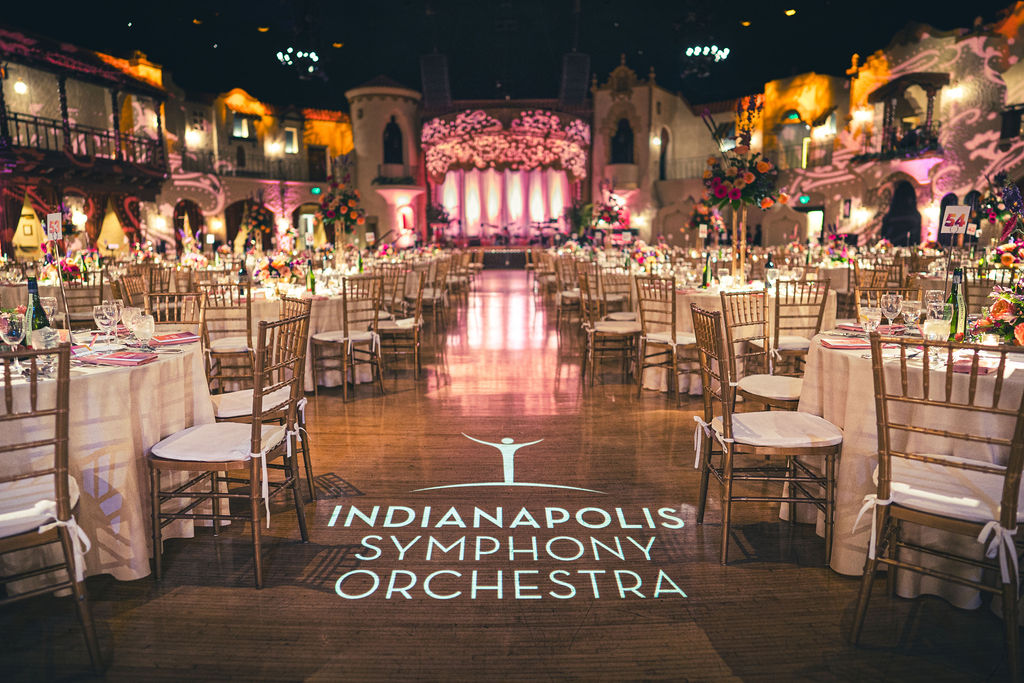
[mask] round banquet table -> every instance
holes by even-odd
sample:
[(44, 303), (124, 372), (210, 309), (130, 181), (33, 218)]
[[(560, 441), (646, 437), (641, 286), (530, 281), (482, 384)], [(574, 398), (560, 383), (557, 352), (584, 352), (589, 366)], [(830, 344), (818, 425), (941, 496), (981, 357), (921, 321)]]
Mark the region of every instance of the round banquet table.
[(817, 279), (828, 279), (830, 282), (830, 290), (839, 293), (845, 293), (851, 291), (850, 281), (852, 277), (852, 270), (850, 265), (843, 263), (835, 263), (824, 266), (817, 267)]
[[(866, 514), (855, 531), (854, 524), (865, 496), (877, 492), (873, 474), (877, 465), (877, 431), (873, 375), (869, 350), (840, 350), (823, 348), (818, 340), (821, 336), (815, 338), (808, 353), (799, 410), (823, 417), (843, 430), (842, 452), (837, 473), (837, 494), (831, 568), (841, 574), (858, 576), (862, 574), (870, 535), (870, 513)], [(960, 608), (977, 608), (980, 604), (980, 594), (971, 588), (904, 571), (898, 573), (897, 593), (904, 597), (914, 597), (923, 593), (941, 596)], [(904, 538), (910, 542), (941, 546), (947, 550), (981, 559), (984, 546), (971, 537), (955, 535), (905, 524)], [(956, 442), (956, 450), (951, 451), (948, 440), (929, 438), (928, 443), (913, 445), (914, 450), (1005, 464), (1008, 455), (977, 447), (960, 450), (963, 442)], [(1024, 364), (1010, 367), (1004, 386), (1004, 399), (1018, 400), (1024, 389)], [(947, 571), (967, 575), (962, 566), (936, 559), (929, 564)], [(935, 423), (926, 410), (916, 407), (913, 422), (924, 425)], [(987, 390), (990, 399), (995, 376), (985, 375), (978, 378), (981, 395)], [(899, 383), (899, 363), (889, 363), (885, 366), (892, 376), (888, 381)], [(813, 521), (813, 509), (808, 506), (797, 506), (803, 521)], [(967, 377), (956, 375), (954, 388), (957, 393), (966, 391)], [(963, 419), (984, 420), (977, 414), (965, 414)], [(944, 389), (944, 381), (933, 386), (938, 393)], [(916, 560), (919, 554), (903, 550)], [(819, 534), (824, 533), (818, 516)]]
[[(691, 304), (695, 304), (704, 310), (722, 312), (722, 307), (720, 290), (716, 287), (705, 289), (676, 288), (677, 325), (680, 331), (693, 333)], [(644, 388), (667, 391), (667, 370), (660, 368), (649, 368), (644, 372), (643, 383)], [(830, 288), (823, 316), (821, 329), (832, 329), (836, 323), (837, 300), (836, 293)], [(679, 391), (693, 395), (699, 394), (702, 390), (699, 372), (679, 377)], [(770, 337), (774, 335), (775, 307), (775, 296), (770, 292), (767, 305), (768, 333)], [(809, 321), (813, 321), (817, 314), (817, 307), (808, 306), (801, 309), (801, 313), (806, 312)], [(693, 368), (697, 367), (695, 362)]]
[[(146, 458), (150, 448), (162, 439), (185, 428), (214, 421), (213, 408), (205, 376), (203, 358), (199, 342), (178, 347), (182, 352), (164, 351), (155, 362), (133, 367), (85, 366), (75, 363), (71, 367), (69, 423), (69, 470), (82, 491), (76, 519), (91, 541), (91, 548), (85, 557), (86, 575), (109, 574), (120, 580), (134, 580), (150, 575), (151, 535), (149, 479)], [(55, 561), (61, 555), (57, 546), (6, 554), (0, 560), (5, 568), (23, 569)], [(0, 444), (20, 443), (34, 439), (32, 431), (21, 425), (0, 430)], [(180, 520), (164, 528), (164, 538), (193, 536), (193, 522)], [(17, 380), (13, 387), (16, 409), (27, 409), (28, 383)], [(40, 385), (40, 405), (52, 404), (56, 381), (44, 380)], [(39, 578), (22, 581), (22, 588), (39, 584)], [(31, 451), (21, 451), (18, 457), (31, 458)], [(182, 484), (188, 473), (175, 473)]]
[[(28, 296), (27, 281), (22, 283), (8, 284), (0, 285), (0, 308), (14, 308), (18, 306), (27, 304)], [(60, 287), (56, 284), (45, 284), (39, 283), (39, 293), (41, 297), (54, 297), (59, 299), (60, 293)]]

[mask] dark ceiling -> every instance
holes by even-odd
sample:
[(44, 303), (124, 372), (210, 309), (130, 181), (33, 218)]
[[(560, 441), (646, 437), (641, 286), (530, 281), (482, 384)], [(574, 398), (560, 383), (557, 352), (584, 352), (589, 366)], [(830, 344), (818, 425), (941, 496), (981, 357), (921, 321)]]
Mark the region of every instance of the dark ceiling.
[[(241, 86), (263, 100), (281, 104), (345, 108), (344, 91), (381, 73), (419, 90), (419, 55), (436, 50), (448, 56), (454, 99), (557, 97), (562, 54), (572, 49), (574, 40), (573, 0), (396, 0), (358, 3), (321, 0), (218, 0), (173, 3), (112, 0), (101, 3), (8, 3), (0, 22), (121, 56), (139, 48), (171, 72), (175, 81), (190, 91), (214, 93)], [(1006, 1), (942, 2), (798, 0), (658, 2), (581, 0), (578, 48), (591, 56), (592, 69), (602, 81), (624, 53), (628, 64), (643, 78), (653, 65), (659, 83), (697, 103), (725, 99), (760, 90), (765, 81), (806, 71), (842, 75), (855, 51), (865, 55), (885, 46), (897, 31), (913, 20), (942, 29), (970, 26), (979, 15), (988, 23), (1010, 4)], [(685, 48), (696, 44), (729, 46), (729, 58), (711, 67), (708, 77), (686, 75)], [(297, 51), (315, 50), (320, 56), (317, 77), (302, 79), (296, 69), (279, 65), (275, 53), (290, 46)]]

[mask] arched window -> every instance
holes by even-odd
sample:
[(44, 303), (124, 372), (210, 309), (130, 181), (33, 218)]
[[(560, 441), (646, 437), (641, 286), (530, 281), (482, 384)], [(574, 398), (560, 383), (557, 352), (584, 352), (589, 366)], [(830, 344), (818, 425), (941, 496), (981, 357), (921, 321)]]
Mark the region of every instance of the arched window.
[(383, 134), (383, 163), (388, 164), (404, 164), (403, 151), (403, 138), (402, 133), (395, 116), (391, 116), (390, 121), (386, 124)]
[(611, 164), (634, 164), (634, 136), (633, 131), (627, 119), (624, 118), (619, 120), (616, 130), (611, 139)]
[(662, 128), (660, 135), (659, 173), (659, 180), (667, 180), (667, 168), (669, 152), (669, 147), (670, 139), (668, 130), (666, 128)]
[(889, 210), (883, 218), (881, 228), (881, 235), (897, 246), (909, 246), (920, 242), (922, 221), (920, 213), (917, 208), (917, 197), (913, 186), (908, 181), (900, 181), (895, 185)]
[[(940, 203), (939, 220), (942, 221), (947, 207), (958, 204), (958, 198), (956, 194), (952, 193), (948, 193), (942, 197)], [(937, 239), (940, 245), (947, 246), (955, 242), (956, 236), (951, 233), (941, 233), (941, 224)]]

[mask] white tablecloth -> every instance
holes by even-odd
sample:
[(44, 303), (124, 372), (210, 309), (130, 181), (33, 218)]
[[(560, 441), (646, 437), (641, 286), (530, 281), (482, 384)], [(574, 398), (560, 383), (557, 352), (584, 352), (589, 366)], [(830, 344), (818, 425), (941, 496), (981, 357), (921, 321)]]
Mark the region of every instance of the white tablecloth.
[[(214, 418), (199, 343), (181, 346), (182, 354), (163, 353), (157, 361), (137, 367), (72, 367), (70, 385), (69, 470), (82, 488), (77, 520), (91, 540), (92, 548), (86, 555), (86, 574), (110, 574), (120, 580), (133, 580), (150, 575), (151, 537), (149, 478), (145, 457), (156, 442), (189, 426), (213, 422)], [(59, 557), (59, 548), (5, 554), (1, 560), (23, 569), (30, 563), (42, 563), (44, 555)], [(0, 443), (31, 441), (32, 435), (19, 426), (0, 429)], [(164, 538), (193, 536), (192, 522), (180, 521), (164, 528)], [(40, 387), (40, 405), (52, 404), (55, 381), (45, 381)], [(19, 382), (14, 388), (15, 400), (27, 407), (28, 384)], [(179, 481), (185, 481), (185, 473), (179, 473)]]
[[(844, 430), (844, 437), (841, 457), (837, 473), (837, 497), (831, 569), (846, 575), (861, 575), (867, 551), (870, 527), (870, 515), (866, 515), (854, 533), (853, 526), (865, 495), (877, 492), (872, 476), (877, 464), (877, 433), (873, 378), (869, 350), (846, 351), (825, 349), (815, 340), (809, 350), (799, 409), (822, 417)], [(975, 609), (980, 603), (978, 592), (968, 588), (907, 572), (899, 572), (898, 593), (904, 597), (913, 597), (923, 593), (942, 596), (958, 607)], [(952, 551), (981, 558), (983, 547), (973, 538), (920, 529), (904, 523), (904, 539), (929, 545), (937, 543)], [(1000, 456), (979, 448), (951, 453), (945, 440), (933, 439), (928, 445), (928, 452), (978, 459), (1000, 460)], [(1024, 369), (1017, 369), (1009, 375), (1004, 390), (1007, 394), (1004, 399), (1018, 400), (1024, 388)], [(914, 417), (915, 423), (925, 425), (935, 422), (923, 410), (921, 415)], [(994, 377), (984, 376), (979, 379), (979, 392), (988, 384), (989, 397)], [(898, 362), (887, 365), (897, 383)], [(936, 561), (934, 565), (949, 570), (957, 565)], [(964, 419), (981, 420), (981, 416), (964, 414)], [(966, 384), (967, 376), (957, 376), (956, 380)]]
[[(28, 297), (27, 283), (21, 283), (19, 284), (6, 284), (0, 285), (0, 308), (14, 308), (21, 305), (26, 305)], [(39, 291), (40, 297), (52, 297), (59, 298), (60, 294), (60, 289), (58, 285), (39, 284)]]

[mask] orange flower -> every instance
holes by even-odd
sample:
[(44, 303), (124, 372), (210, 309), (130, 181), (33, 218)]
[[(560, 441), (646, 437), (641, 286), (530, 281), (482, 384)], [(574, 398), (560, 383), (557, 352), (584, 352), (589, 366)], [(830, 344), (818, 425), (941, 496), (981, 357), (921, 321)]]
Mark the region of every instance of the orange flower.
[(747, 182), (742, 178), (737, 178), (733, 185), (737, 189), (742, 189), (747, 186)]
[(350, 207), (354, 207), (356, 206), (356, 202), (354, 199), (348, 201), (348, 206)]
[(712, 171), (710, 170), (705, 170), (703, 174), (703, 179), (708, 179), (712, 177)]
[(1024, 346), (1024, 323), (1019, 323), (1014, 329), (1014, 336), (1015, 340), (1018, 345)]
[(706, 201), (709, 200), (711, 195), (709, 189), (705, 188), (702, 192), (702, 199)]
[(749, 146), (743, 145), (735, 146), (733, 151), (737, 154), (742, 156), (747, 154), (750, 150)]
[(736, 168), (732, 166), (728, 166), (725, 172), (725, 173), (728, 177), (732, 177), (736, 176), (738, 172)]
[(742, 175), (743, 180), (748, 184), (753, 183), (755, 179), (755, 175), (748, 171)]
[(365, 223), (365, 219), (363, 217), (359, 217), (357, 220), (357, 224), (359, 225), (363, 225)]
[(715, 166), (717, 163), (717, 158), (713, 156), (709, 156), (707, 159), (707, 165), (710, 166)]
[(780, 193), (778, 197), (778, 202), (781, 204), (787, 204), (789, 200), (789, 196), (785, 193)]
[(764, 197), (761, 201), (760, 205), (762, 209), (767, 209), (774, 205), (775, 202), (769, 197)]
[(1003, 253), (1000, 258), (1001, 264), (1005, 267), (1009, 267), (1013, 265), (1015, 261), (1015, 256), (1011, 253)]
[(769, 161), (765, 160), (759, 160), (756, 165), (756, 167), (759, 173), (766, 173), (772, 169), (772, 165)]

